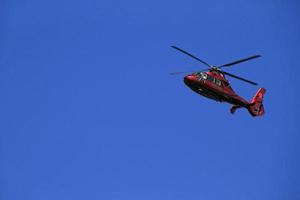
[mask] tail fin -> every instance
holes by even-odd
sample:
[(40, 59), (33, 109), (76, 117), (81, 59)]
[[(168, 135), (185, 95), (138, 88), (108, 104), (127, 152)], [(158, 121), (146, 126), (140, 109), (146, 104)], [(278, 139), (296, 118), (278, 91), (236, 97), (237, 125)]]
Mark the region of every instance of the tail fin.
[(251, 100), (248, 105), (249, 105), (248, 109), (249, 113), (253, 116), (261, 116), (265, 113), (263, 104), (262, 104), (265, 92), (266, 92), (266, 89), (264, 88), (260, 88)]

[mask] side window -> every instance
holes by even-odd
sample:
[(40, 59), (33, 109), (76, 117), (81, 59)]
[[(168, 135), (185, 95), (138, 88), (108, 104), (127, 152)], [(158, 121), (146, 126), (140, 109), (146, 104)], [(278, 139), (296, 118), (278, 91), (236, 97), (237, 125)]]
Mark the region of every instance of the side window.
[(214, 78), (208, 75), (207, 74), (207, 79), (212, 82), (213, 82), (213, 80)]
[(221, 81), (220, 80), (208, 75), (207, 78), (208, 80), (219, 86), (221, 86)]
[(221, 81), (219, 79), (215, 79), (215, 83), (219, 86), (221, 86)]

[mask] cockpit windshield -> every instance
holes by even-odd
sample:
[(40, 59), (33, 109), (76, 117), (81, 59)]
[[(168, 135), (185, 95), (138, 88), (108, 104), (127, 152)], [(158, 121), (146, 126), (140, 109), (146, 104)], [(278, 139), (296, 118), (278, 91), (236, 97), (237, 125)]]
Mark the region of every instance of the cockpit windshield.
[(207, 79), (207, 74), (204, 72), (198, 72), (194, 74), (197, 76), (199, 80), (203, 80)]

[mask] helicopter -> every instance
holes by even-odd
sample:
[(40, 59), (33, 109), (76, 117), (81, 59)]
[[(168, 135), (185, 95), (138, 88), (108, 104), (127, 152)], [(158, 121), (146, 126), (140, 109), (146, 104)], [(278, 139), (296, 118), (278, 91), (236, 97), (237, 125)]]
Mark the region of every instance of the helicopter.
[(233, 115), (237, 109), (242, 108), (246, 108), (253, 117), (260, 116), (265, 114), (263, 103), (264, 94), (266, 93), (266, 89), (262, 87), (258, 89), (256, 93), (250, 101), (248, 101), (236, 94), (230, 85), (229, 81), (226, 79), (225, 75), (226, 75), (253, 85), (257, 85), (257, 83), (224, 71), (220, 69), (222, 68), (229, 67), (249, 60), (261, 57), (261, 55), (256, 55), (252, 56), (242, 59), (218, 66), (211, 65), (195, 56), (180, 48), (176, 46), (170, 46), (173, 48), (189, 56), (207, 66), (208, 68), (200, 71), (192, 72), (180, 72), (170, 73), (171, 75), (184, 74), (189, 74), (184, 77), (184, 82), (190, 89), (199, 94), (210, 99), (220, 102), (226, 102), (232, 105), (230, 111)]

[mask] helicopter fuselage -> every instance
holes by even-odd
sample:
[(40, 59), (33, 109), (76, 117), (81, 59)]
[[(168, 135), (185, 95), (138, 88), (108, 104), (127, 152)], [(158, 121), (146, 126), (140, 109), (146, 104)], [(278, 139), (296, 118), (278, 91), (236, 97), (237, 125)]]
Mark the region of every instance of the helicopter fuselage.
[[(237, 95), (231, 87), (228, 81), (225, 77), (225, 75), (248, 83), (253, 85), (257, 85), (257, 83), (227, 72), (220, 68), (228, 67), (247, 61), (261, 57), (261, 55), (255, 55), (225, 64), (217, 66), (211, 65), (197, 57), (184, 50), (180, 48), (175, 46), (170, 46), (173, 48), (187, 55), (205, 65), (209, 68), (208, 69), (193, 73), (184, 77), (184, 81), (187, 86), (195, 92), (205, 97), (221, 102), (226, 102), (232, 104), (230, 111), (232, 114), (235, 113), (236, 109), (243, 107), (247, 109), (252, 116), (261, 116), (265, 114), (263, 103), (264, 94), (266, 93), (266, 89), (262, 87), (260, 88), (249, 102)], [(187, 72), (179, 72), (175, 73), (170, 73), (174, 75), (177, 74), (185, 73)]]
[(199, 94), (205, 97), (221, 102), (227, 102), (234, 105), (238, 105), (239, 106), (248, 108), (248, 102), (241, 97), (236, 94), (230, 86), (228, 81), (229, 80), (225, 79), (224, 75), (213, 71), (209, 71), (207, 72), (203, 72), (191, 74), (184, 77), (184, 82), (190, 89)]

